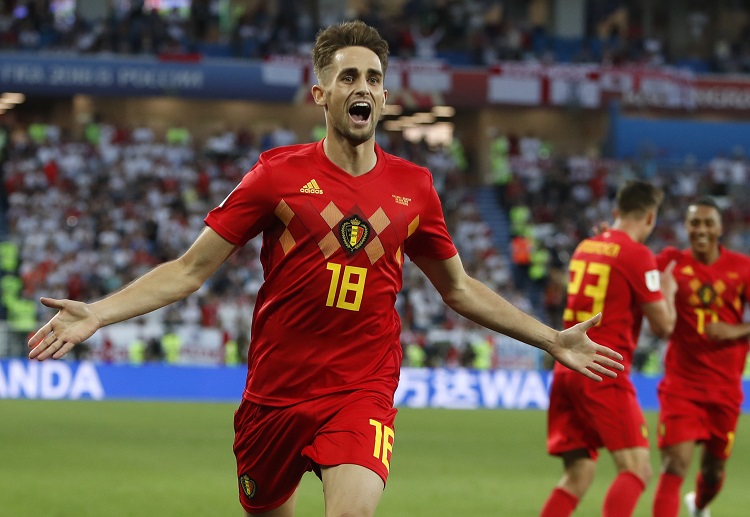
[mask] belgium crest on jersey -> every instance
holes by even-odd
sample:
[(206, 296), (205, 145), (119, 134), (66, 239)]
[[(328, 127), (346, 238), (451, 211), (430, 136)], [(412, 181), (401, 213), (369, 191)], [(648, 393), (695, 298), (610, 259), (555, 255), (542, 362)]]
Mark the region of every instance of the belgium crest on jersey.
[(711, 284), (704, 284), (698, 289), (697, 294), (699, 299), (703, 305), (705, 307), (709, 306), (715, 300), (716, 296), (716, 292)]
[(369, 237), (370, 229), (368, 224), (361, 218), (356, 215), (342, 221), (339, 227), (341, 242), (345, 249), (352, 253), (357, 251), (363, 247)]
[(249, 475), (245, 473), (239, 477), (239, 482), (242, 489), (245, 495), (250, 499), (251, 499), (255, 496), (257, 487), (255, 482)]

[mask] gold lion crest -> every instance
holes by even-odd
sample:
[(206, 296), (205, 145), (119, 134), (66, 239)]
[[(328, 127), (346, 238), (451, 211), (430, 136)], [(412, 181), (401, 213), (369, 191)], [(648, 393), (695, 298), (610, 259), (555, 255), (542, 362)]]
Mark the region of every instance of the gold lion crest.
[(339, 228), (342, 244), (349, 252), (353, 252), (357, 251), (363, 247), (367, 240), (370, 232), (370, 229), (366, 222), (361, 218), (354, 216), (342, 222)]
[(256, 494), (257, 486), (254, 480), (250, 478), (248, 474), (244, 474), (239, 477), (239, 483), (245, 495), (251, 500)]

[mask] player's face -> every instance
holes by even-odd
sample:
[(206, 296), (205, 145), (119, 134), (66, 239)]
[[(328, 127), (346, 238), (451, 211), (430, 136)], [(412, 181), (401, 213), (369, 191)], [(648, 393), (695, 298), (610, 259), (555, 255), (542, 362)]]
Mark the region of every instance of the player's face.
[(355, 145), (363, 143), (374, 137), (377, 123), (387, 96), (383, 86), (384, 75), (380, 61), (375, 53), (364, 47), (346, 47), (336, 52), (331, 65), (325, 75), (325, 84), (321, 85), (325, 92), (325, 101), (327, 117), (330, 129), (338, 133)]
[(719, 239), (722, 234), (722, 228), (721, 217), (718, 211), (714, 208), (710, 206), (698, 205), (692, 205), (688, 207), (685, 223), (692, 251), (697, 255), (701, 256), (705, 256), (712, 253), (718, 249)]

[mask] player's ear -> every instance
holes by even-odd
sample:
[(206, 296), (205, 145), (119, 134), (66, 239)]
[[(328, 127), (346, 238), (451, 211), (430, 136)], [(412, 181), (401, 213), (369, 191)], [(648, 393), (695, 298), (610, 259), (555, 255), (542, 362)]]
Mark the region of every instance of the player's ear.
[(317, 84), (312, 86), (311, 92), (315, 103), (319, 106), (325, 107), (327, 105), (326, 94), (325, 90), (319, 85)]

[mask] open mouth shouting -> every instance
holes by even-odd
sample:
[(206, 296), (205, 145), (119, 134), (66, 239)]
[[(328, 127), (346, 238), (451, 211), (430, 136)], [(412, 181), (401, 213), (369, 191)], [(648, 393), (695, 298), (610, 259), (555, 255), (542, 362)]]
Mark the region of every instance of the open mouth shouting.
[(349, 109), (349, 114), (350, 118), (356, 125), (361, 127), (365, 126), (369, 123), (372, 113), (372, 106), (367, 102), (363, 101), (359, 101), (352, 104)]

